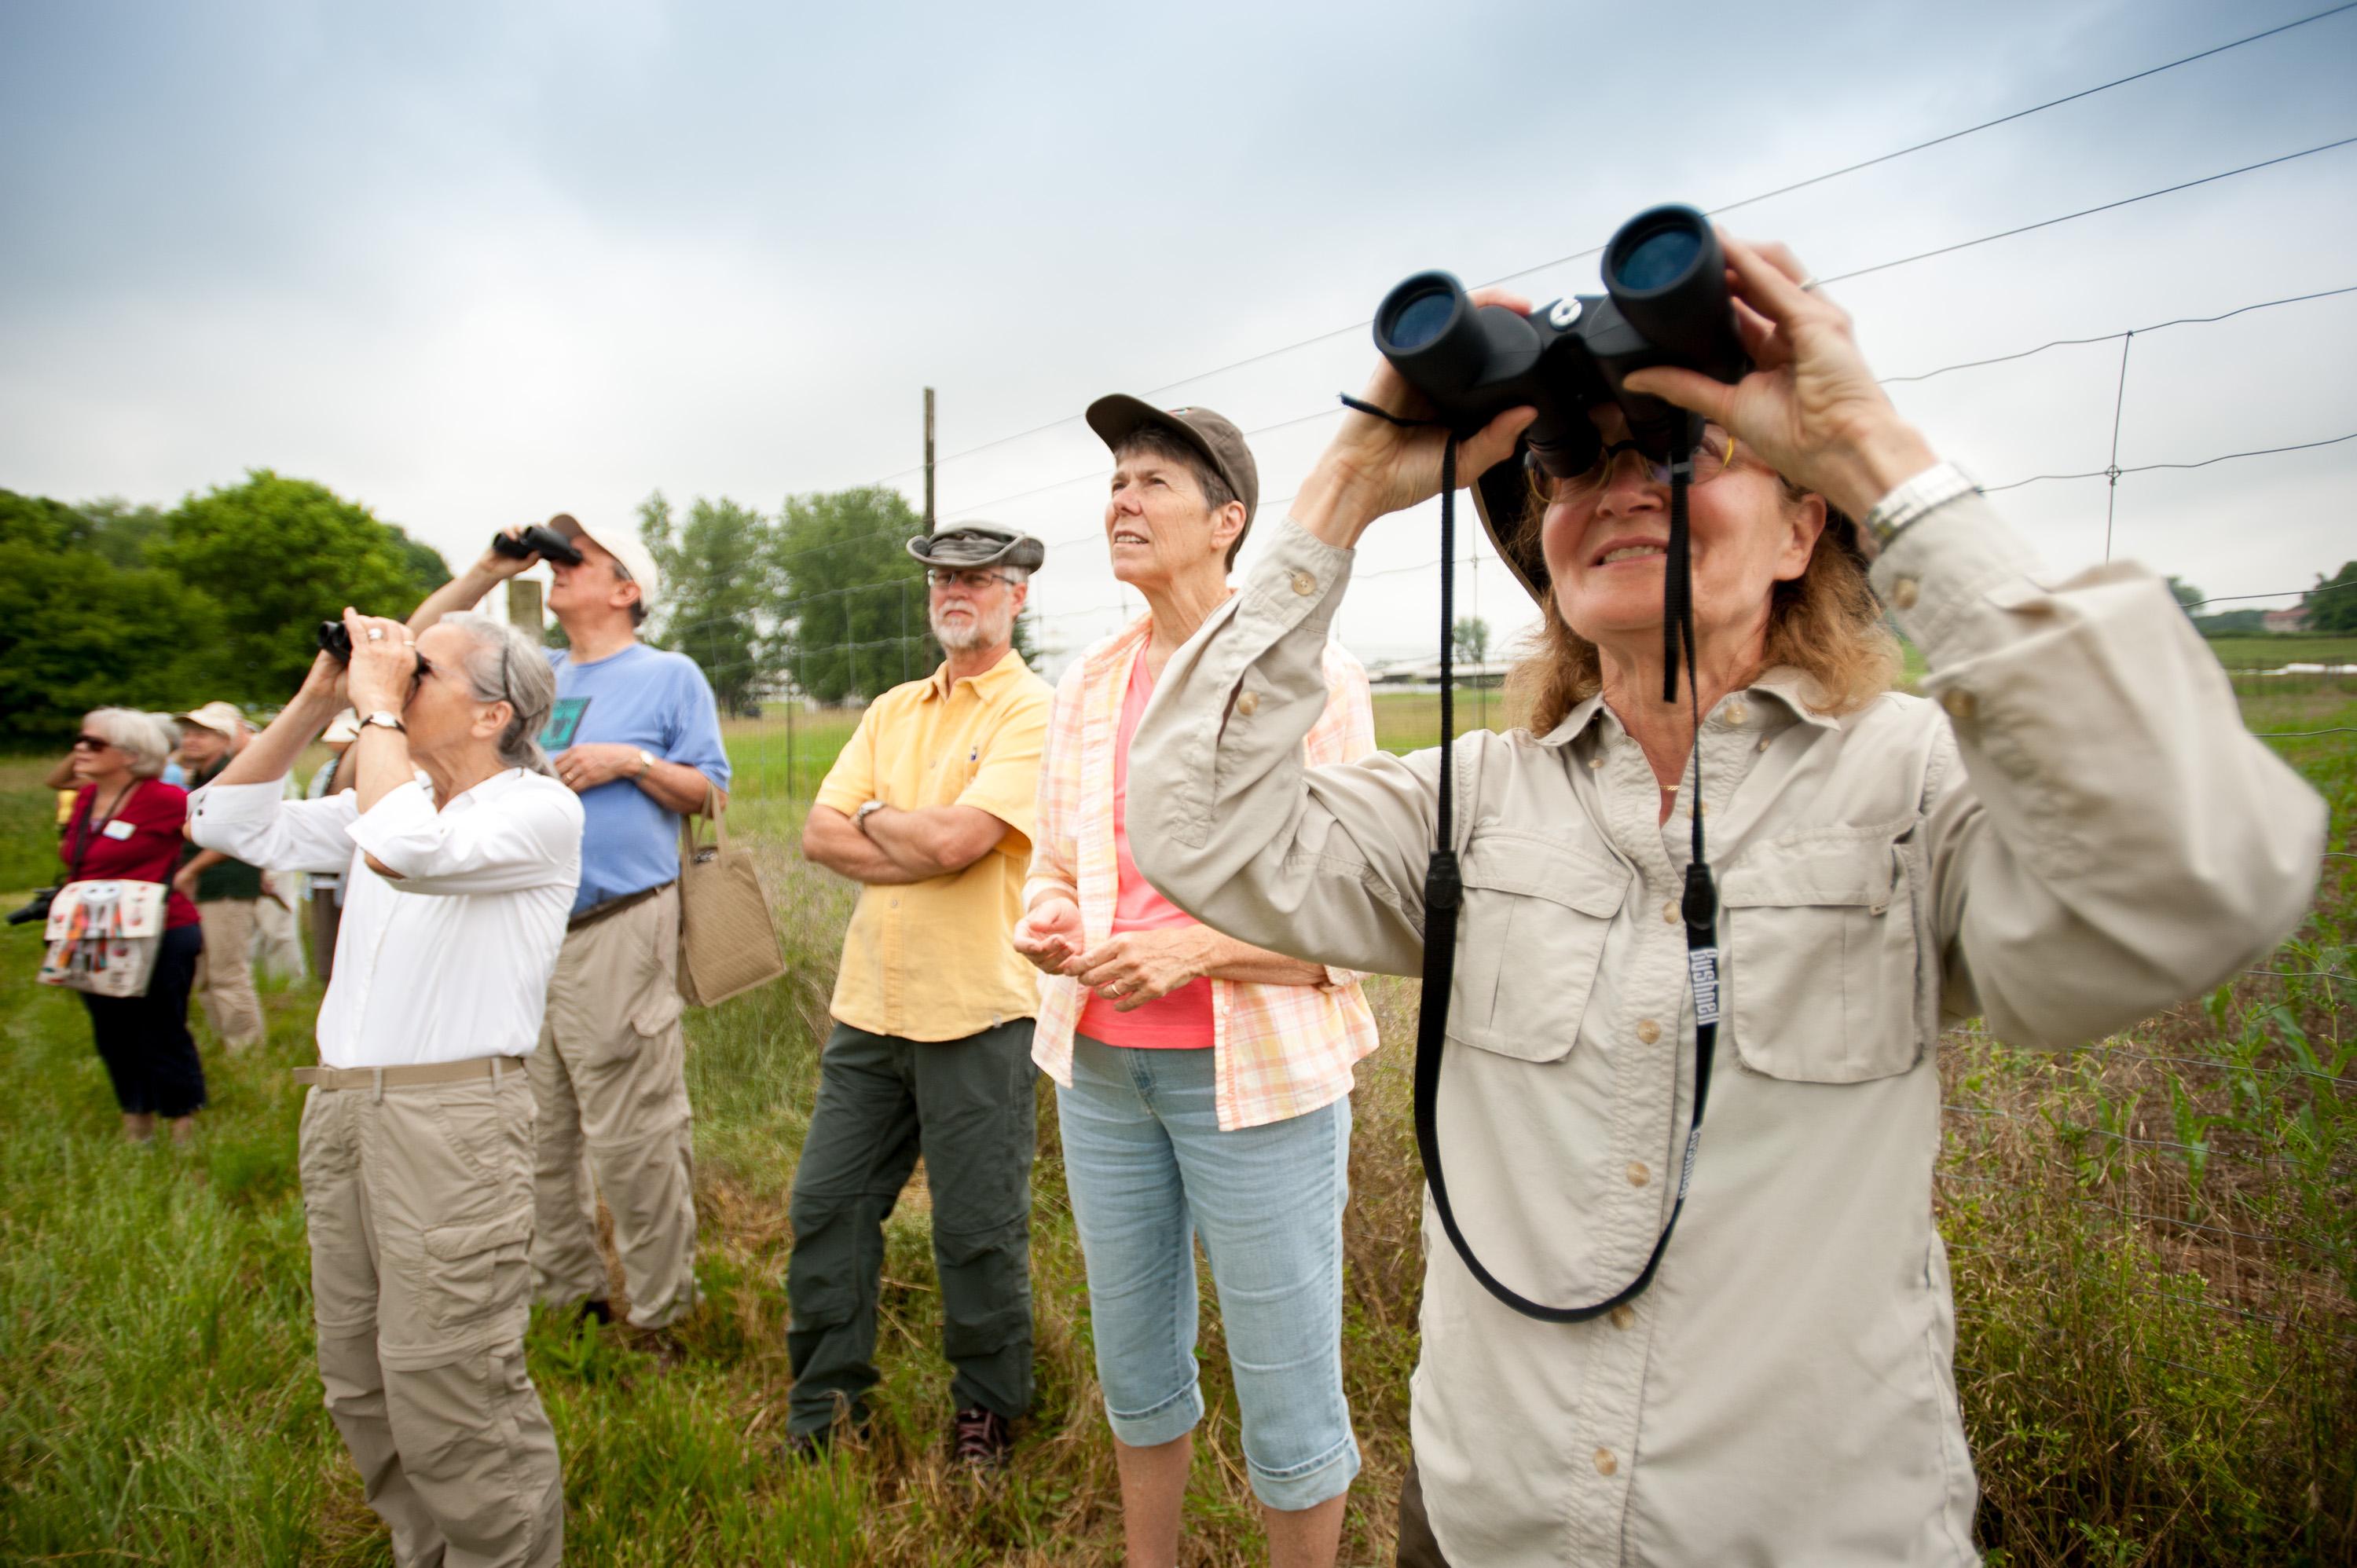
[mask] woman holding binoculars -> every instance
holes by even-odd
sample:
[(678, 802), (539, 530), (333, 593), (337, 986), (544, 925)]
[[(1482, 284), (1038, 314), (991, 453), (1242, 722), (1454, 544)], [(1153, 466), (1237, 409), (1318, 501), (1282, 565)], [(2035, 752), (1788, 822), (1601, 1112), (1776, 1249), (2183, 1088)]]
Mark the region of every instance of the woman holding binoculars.
[[(1586, 473), (1534, 477), (1524, 515), (1486, 518), (1544, 615), (1521, 678), (1531, 728), (1458, 739), (1452, 837), (1464, 886), (1436, 1131), (1466, 1248), (1534, 1317), (1488, 1289), (1426, 1211), (1427, 1253), (1400, 1560), (1412, 1564), (1972, 1563), (1975, 1485), (1953, 1382), (1953, 1311), (1930, 1191), (1940, 1135), (1937, 1040), (1943, 1023), (1976, 1014), (2008, 1042), (2060, 1049), (2127, 1025), (2246, 967), (2302, 918), (2318, 872), (2322, 802), (2244, 728), (2226, 682), (2158, 578), (2122, 562), (2059, 579), (1888, 402), (1854, 343), (1850, 321), (1785, 250), (1722, 238), (1738, 333), (1755, 368), (1732, 384), (1659, 367), (1625, 381), (1706, 420), (1689, 486), (1695, 676), (1664, 702), (1663, 593), (1671, 487), (1609, 403), (1593, 411), (1603, 447)], [(1131, 839), (1145, 874), (1182, 909), (1241, 940), (1350, 969), (1413, 973), (1422, 963), (1439, 753), (1307, 768), (1300, 739), (1323, 701), (1320, 653), (1365, 529), (1439, 489), (1443, 433), (1351, 413), (1248, 583), (1170, 662), (1132, 754)], [(1719, 1005), (1697, 1005), (1680, 903), (1697, 809), (1718, 876)], [(1458, 448), (1464, 481), (1506, 458), (1532, 412), (1509, 410)], [(1898, 693), (1884, 605), (1928, 656), (1931, 701)], [(1706, 1133), (1681, 1177), (1695, 1107), (1696, 1013), (1717, 1018)], [(1412, 416), (1418, 402), (1385, 363), (1365, 401)]]

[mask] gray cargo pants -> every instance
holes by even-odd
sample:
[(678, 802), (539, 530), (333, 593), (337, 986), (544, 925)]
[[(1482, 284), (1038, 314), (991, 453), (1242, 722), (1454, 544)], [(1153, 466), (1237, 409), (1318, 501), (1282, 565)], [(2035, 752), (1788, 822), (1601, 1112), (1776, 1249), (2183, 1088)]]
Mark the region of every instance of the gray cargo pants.
[(794, 1237), (789, 1262), (790, 1433), (806, 1434), (865, 1417), (865, 1396), (879, 1377), (873, 1362), (884, 1242), (882, 1227), (921, 1153), (927, 1166), (936, 1267), (943, 1315), (942, 1350), (952, 1366), (955, 1408), (985, 1407), (1011, 1420), (1028, 1409), (1033, 1391), (1028, 1244), (1029, 1178), (1036, 1147), (1032, 1019), (1024, 1017), (955, 1042), (919, 1042), (876, 1035), (837, 1022), (823, 1051), (820, 1087), (789, 1205)]

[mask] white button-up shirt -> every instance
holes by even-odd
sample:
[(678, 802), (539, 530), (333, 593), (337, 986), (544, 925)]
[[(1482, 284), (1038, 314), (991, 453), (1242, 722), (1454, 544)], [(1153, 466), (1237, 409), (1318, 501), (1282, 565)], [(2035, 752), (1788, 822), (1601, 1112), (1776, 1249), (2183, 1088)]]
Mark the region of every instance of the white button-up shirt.
[[(487, 779), (436, 811), (425, 789), (414, 781), (392, 791), (363, 815), (352, 791), (317, 800), (285, 800), (280, 782), (207, 787), (190, 798), (190, 824), (195, 843), (252, 864), (341, 874), (348, 879), (331, 982), (317, 1015), (317, 1041), (323, 1064), (338, 1068), (370, 1068), (531, 1054), (541, 1031), (545, 999), (580, 875), (583, 811), (577, 796), (553, 779), (514, 768)], [(367, 865), (370, 855), (397, 875), (389, 880)]]
[[(1473, 1568), (1775, 1563), (1825, 1568), (1972, 1564), (1975, 1484), (1953, 1378), (1953, 1308), (1930, 1192), (1940, 1133), (1937, 1044), (1943, 1018), (1978, 1014), (2011, 1043), (2049, 1048), (2102, 1036), (2233, 975), (2300, 922), (2317, 879), (2325, 804), (2244, 728), (2216, 662), (2156, 577), (2122, 562), (2053, 580), (1983, 501), (1963, 499), (1914, 524), (1874, 568), (1924, 652), (1936, 703), (1891, 693), (1842, 716), (1819, 712), (1799, 671), (1770, 670), (1703, 718), (1701, 804), (1719, 886), (1722, 1000), (1710, 1098), (1686, 1208), (1649, 1290), (1602, 1318), (1556, 1325), (1518, 1316), (1480, 1287), (1427, 1212), (1420, 1362), (1413, 1380), (1413, 1444), (1430, 1524), (1448, 1560)], [(1470, 734), (1457, 744), (1455, 833), (1464, 886), (1437, 1121), (1454, 1211), (1479, 1257), (1518, 1293), (1555, 1305), (1600, 1300), (1637, 1276), (1669, 1216), (1692, 1100), (1694, 1022), (1679, 898), (1689, 853), (1688, 785), (1667, 825), (1641, 746), (1594, 698), (1546, 736)], [(1437, 819), (1438, 752), (1305, 768), (1300, 736), (1323, 703), (1322, 651), (1351, 557), (1286, 522), (1244, 585), (1169, 662), (1132, 750), (1129, 829), (1143, 872), (1182, 909), (1243, 941), (1356, 970), (1414, 973), (1423, 959), (1423, 880)]]

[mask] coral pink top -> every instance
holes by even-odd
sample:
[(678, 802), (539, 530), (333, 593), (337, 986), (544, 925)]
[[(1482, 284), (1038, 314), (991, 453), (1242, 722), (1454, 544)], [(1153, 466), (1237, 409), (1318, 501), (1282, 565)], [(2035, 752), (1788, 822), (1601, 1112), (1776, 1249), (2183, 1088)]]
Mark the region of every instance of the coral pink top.
[[(1155, 685), (1142, 649), (1133, 662), (1117, 730), (1114, 779), (1114, 819), (1118, 882), (1113, 933), (1189, 926), (1197, 923), (1161, 896), (1140, 874), (1132, 856), (1126, 825), (1126, 788), (1129, 754), (1135, 731)], [(1211, 980), (1199, 977), (1173, 993), (1125, 1013), (1091, 993), (1077, 1026), (1077, 1032), (1106, 1045), (1154, 1048), (1211, 1048), (1214, 1044), (1214, 1002)]]

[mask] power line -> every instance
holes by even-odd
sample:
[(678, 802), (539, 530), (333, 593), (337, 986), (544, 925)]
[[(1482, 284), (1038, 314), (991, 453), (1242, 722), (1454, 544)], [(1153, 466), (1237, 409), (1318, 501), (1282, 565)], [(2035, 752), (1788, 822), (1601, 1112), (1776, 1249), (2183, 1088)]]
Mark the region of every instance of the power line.
[(1986, 235), (1819, 279), (1820, 285), (1828, 285), (1964, 250), (2015, 236), (2299, 159), (2357, 143), (2357, 136), (2350, 136), (2238, 167)]
[[(1979, 123), (1706, 209), (1713, 215), (1724, 214), (1886, 164), (2078, 101), (2237, 49), (2357, 8), (2357, 0), (2343, 4)], [(1187, 376), (1150, 390), (1146, 395), (1152, 396), (1244, 368), (1364, 328), (1372, 322), (1361, 319)], [(939, 459), (937, 467), (1073, 423), (1080, 415), (1069, 415), (984, 441)], [(1603, 247), (1599, 244), (1499, 276), (1491, 284), (1503, 284), (1598, 253)], [(920, 464), (892, 472), (876, 484), (920, 471)]]

